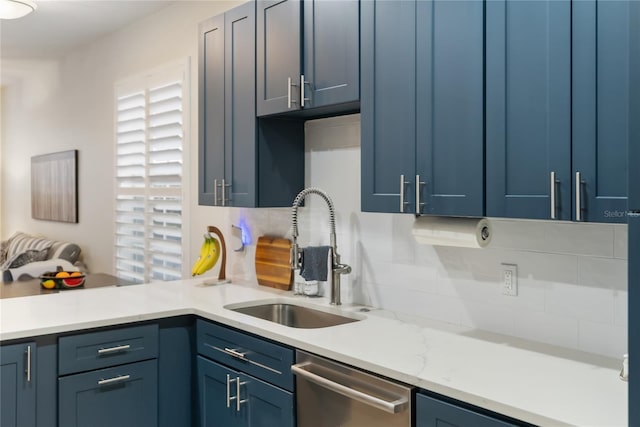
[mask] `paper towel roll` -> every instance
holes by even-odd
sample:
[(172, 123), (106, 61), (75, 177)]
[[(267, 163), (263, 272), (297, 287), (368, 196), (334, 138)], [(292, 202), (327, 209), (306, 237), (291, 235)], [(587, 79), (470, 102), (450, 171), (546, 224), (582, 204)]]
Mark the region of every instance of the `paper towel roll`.
[(491, 242), (492, 232), (489, 221), (485, 218), (434, 217), (421, 216), (416, 218), (412, 229), (412, 233), (418, 243), (440, 246), (452, 246), (478, 248), (484, 248)]

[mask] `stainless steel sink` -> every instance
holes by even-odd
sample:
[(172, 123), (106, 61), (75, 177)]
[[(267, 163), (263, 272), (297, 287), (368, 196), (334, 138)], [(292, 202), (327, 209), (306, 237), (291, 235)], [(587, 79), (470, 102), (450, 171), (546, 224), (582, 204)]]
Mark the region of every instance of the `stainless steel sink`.
[(280, 302), (276, 303), (263, 303), (247, 306), (226, 306), (230, 310), (295, 328), (321, 328), (350, 323), (362, 320), (362, 318), (348, 317), (303, 306)]

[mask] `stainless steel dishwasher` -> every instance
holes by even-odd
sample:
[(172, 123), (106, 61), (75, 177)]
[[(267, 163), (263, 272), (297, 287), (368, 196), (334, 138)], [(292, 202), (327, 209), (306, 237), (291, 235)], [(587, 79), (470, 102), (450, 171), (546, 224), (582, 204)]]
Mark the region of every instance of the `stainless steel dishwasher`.
[(296, 351), (297, 364), (292, 366), (292, 371), (296, 376), (296, 385), (297, 427), (411, 427), (411, 388), (406, 385), (381, 378), (342, 364), (300, 351)]

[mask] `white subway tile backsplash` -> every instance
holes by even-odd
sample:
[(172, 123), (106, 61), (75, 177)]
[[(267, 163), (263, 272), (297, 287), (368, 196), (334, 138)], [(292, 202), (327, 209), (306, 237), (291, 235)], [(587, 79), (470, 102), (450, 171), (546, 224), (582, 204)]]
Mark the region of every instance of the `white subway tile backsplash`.
[(473, 328), (485, 330), (508, 335), (514, 335), (515, 331), (513, 321), (515, 314), (514, 310), (504, 307), (496, 306), (491, 304), (474, 302), (465, 302), (463, 311), (461, 315), (461, 325)]
[(616, 258), (627, 259), (628, 255), (628, 226), (625, 224), (618, 224), (613, 226), (614, 230), (614, 257)]
[(604, 355), (616, 358), (622, 360), (622, 355), (628, 353), (627, 340), (627, 328), (622, 327), (615, 325), (592, 322), (582, 320), (579, 324), (579, 341), (578, 348), (585, 351)]
[(578, 255), (609, 257), (613, 257), (613, 247), (614, 233), (612, 225), (569, 222), (550, 222), (544, 224), (545, 235), (547, 244), (547, 248), (546, 252), (555, 253), (564, 253)]
[(626, 327), (628, 323), (628, 291), (614, 291), (614, 324), (618, 326), (622, 326)]
[(594, 322), (613, 324), (614, 316), (614, 291), (610, 289), (562, 283), (554, 283), (547, 289), (546, 296), (546, 310), (548, 313), (572, 317), (581, 320), (588, 320)]
[(627, 263), (625, 260), (609, 258), (578, 257), (578, 283), (582, 286), (621, 290), (627, 290)]
[(514, 319), (514, 335), (531, 340), (572, 348), (578, 348), (578, 320), (568, 317), (555, 315), (547, 312), (529, 311), (521, 311)]

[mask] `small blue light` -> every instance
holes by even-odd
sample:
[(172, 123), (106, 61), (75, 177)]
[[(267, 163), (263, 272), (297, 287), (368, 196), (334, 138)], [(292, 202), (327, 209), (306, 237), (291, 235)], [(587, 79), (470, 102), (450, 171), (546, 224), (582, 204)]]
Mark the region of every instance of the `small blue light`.
[(240, 221), (239, 226), (241, 230), (241, 240), (243, 245), (250, 245), (252, 241), (251, 236), (251, 234), (248, 226), (244, 218), (241, 218)]

